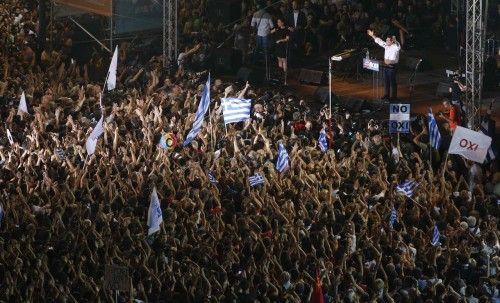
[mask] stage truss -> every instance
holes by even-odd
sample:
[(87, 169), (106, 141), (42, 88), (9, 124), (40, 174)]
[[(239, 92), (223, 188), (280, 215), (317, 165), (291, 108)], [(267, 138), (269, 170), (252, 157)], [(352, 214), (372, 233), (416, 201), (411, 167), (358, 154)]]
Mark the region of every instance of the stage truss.
[(468, 126), (473, 129), (477, 129), (480, 122), (480, 111), (481, 107), (484, 65), (485, 42), (487, 23), (487, 14), (488, 0), (466, 0), (466, 65), (466, 87), (467, 87), (465, 103), (467, 108)]
[(177, 0), (163, 0), (163, 55), (164, 67), (168, 66), (168, 62), (172, 62), (177, 58), (178, 54), (178, 36), (177, 17), (178, 19), (177, 11), (178, 7)]

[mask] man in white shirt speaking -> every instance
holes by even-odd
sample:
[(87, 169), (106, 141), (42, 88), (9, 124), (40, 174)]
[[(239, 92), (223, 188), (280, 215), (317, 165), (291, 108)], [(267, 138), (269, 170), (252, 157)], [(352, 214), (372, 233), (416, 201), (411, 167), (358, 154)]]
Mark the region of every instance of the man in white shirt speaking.
[(373, 38), (376, 43), (385, 49), (384, 56), (384, 63), (383, 67), (384, 77), (384, 87), (385, 91), (384, 95), (381, 99), (388, 100), (397, 100), (397, 94), (396, 71), (396, 67), (399, 61), (399, 54), (401, 47), (395, 36), (387, 37), (385, 41), (374, 35), (373, 30), (368, 29), (367, 32), (369, 36)]

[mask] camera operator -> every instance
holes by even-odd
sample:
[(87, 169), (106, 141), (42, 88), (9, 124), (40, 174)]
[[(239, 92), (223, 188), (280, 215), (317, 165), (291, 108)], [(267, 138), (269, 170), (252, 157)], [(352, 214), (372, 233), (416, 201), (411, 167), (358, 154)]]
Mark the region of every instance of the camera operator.
[(449, 89), (449, 91), (451, 94), (451, 103), (459, 108), (460, 111), (462, 115), (466, 115), (466, 109), (461, 98), (462, 92), (466, 92), (466, 86), (462, 83), (460, 77), (456, 75), (453, 79), (453, 80)]

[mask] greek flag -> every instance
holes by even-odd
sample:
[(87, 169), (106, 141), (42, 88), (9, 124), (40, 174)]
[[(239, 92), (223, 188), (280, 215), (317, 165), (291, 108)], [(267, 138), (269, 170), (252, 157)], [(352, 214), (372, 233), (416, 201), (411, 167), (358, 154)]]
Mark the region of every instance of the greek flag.
[(389, 219), (389, 224), (392, 229), (394, 224), (397, 220), (397, 213), (394, 207), (391, 210), (390, 216)]
[(61, 148), (55, 148), (55, 154), (60, 158), (58, 159), (65, 160), (65, 153), (63, 149)]
[(260, 174), (256, 173), (252, 176), (248, 177), (248, 181), (249, 181), (251, 187), (254, 187), (260, 184), (262, 184), (264, 183), (264, 179), (263, 178)]
[[(487, 117), (481, 121), (480, 128), (480, 132), (481, 132), (486, 135), (492, 137), (494, 136), (494, 133), (490, 128), (489, 118)], [(493, 143), (488, 149), (486, 155), (485, 162), (490, 162), (496, 159), (496, 154), (494, 150), (493, 149)]]
[(429, 108), (428, 118), (429, 120), (429, 138), (431, 146), (435, 149), (439, 149), (441, 138), (437, 123), (432, 112), (432, 108)]
[(439, 239), (440, 241), (440, 235), (439, 231), (436, 224), (435, 226), (434, 224), (434, 229), (433, 231), (431, 245), (435, 246), (440, 245)]
[(154, 187), (151, 196), (150, 206), (149, 206), (147, 222), (148, 228), (148, 236), (160, 230), (160, 225), (163, 221), (161, 208), (156, 189), (156, 187)]
[(284, 170), (288, 168), (289, 162), (288, 164), (289, 157), (287, 152), (286, 149), (282, 143), (280, 143), (279, 146), (278, 154), (278, 158), (276, 164), (276, 168), (280, 173), (284, 171)]
[(98, 138), (104, 133), (103, 122), (103, 117), (102, 115), (100, 119), (97, 123), (93, 130), (89, 136), (86, 141), (86, 148), (88, 155), (90, 155), (94, 154), (96, 147)]
[(215, 185), (219, 183), (218, 182), (215, 176), (214, 175), (213, 171), (209, 171), (208, 174), (208, 178), (211, 183)]
[(201, 129), (204, 118), (204, 116), (208, 109), (210, 101), (210, 72), (207, 81), (203, 91), (201, 99), (195, 118), (192, 128), (183, 144), (185, 146), (189, 145), (196, 137)]
[(226, 98), (221, 98), (221, 104), (223, 112), (224, 122), (226, 124), (243, 121), (250, 119), (251, 103), (250, 99)]
[(397, 192), (401, 192), (402, 193), (408, 197), (410, 197), (413, 195), (414, 191), (418, 185), (418, 183), (414, 181), (407, 180), (405, 181), (396, 187)]
[(4, 212), (3, 207), (4, 206), (0, 205), (0, 227), (1, 227), (4, 215)]
[(322, 152), (326, 152), (328, 150), (328, 146), (326, 134), (325, 128), (320, 131), (320, 135), (318, 140), (319, 146)]

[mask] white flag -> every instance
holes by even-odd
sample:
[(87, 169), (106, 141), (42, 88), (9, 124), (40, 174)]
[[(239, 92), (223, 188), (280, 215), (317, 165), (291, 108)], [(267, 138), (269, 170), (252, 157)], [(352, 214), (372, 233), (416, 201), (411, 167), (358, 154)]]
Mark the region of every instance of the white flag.
[(161, 208), (156, 189), (156, 187), (155, 186), (151, 195), (151, 199), (149, 208), (148, 213), (147, 224), (149, 228), (148, 229), (148, 236), (160, 230), (160, 225), (163, 221)]
[(116, 46), (111, 62), (108, 73), (107, 82), (107, 87), (109, 91), (115, 89), (116, 85), (117, 66), (118, 62), (118, 46)]
[(28, 113), (28, 110), (26, 100), (25, 93), (23, 92), (21, 96), (19, 105), (18, 110), (18, 114), (20, 114), (22, 112)]
[(92, 155), (95, 151), (97, 143), (98, 137), (104, 133), (103, 124), (103, 117), (102, 115), (100, 119), (98, 122), (91, 133), (86, 142), (86, 148), (88, 155)]
[(476, 132), (469, 129), (463, 127), (457, 126), (453, 135), (452, 141), (451, 141), (448, 153), (451, 154), (457, 154), (462, 156), (467, 159), (480, 163), (484, 162), (485, 158), (492, 141), (491, 137), (485, 135), (480, 132)]
[(14, 141), (11, 133), (9, 129), (6, 130), (8, 139), (10, 144), (13, 145), (14, 143)]

